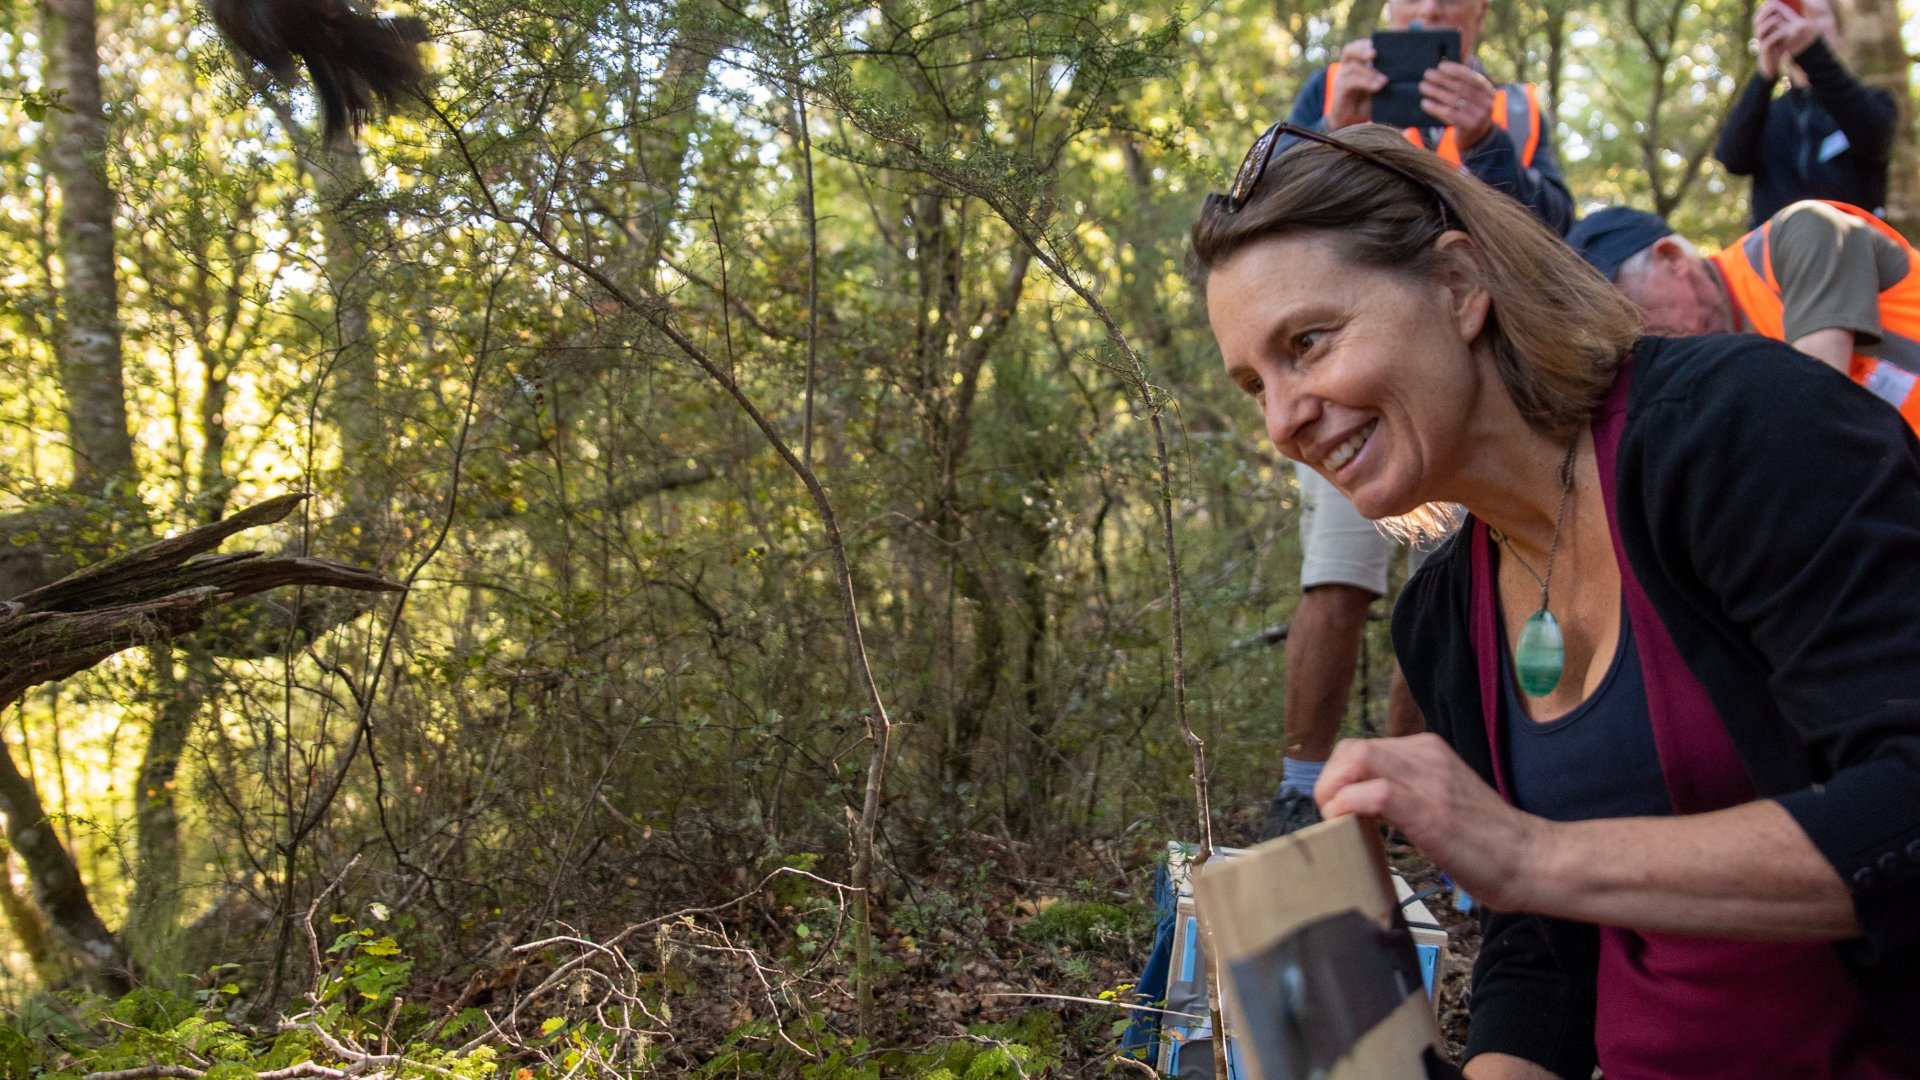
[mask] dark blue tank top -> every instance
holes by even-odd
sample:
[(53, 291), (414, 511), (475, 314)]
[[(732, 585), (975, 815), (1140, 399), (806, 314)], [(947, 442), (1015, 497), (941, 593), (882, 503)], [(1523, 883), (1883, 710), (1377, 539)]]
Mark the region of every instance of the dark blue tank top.
[(1514, 806), (1550, 820), (1564, 821), (1637, 816), (1669, 816), (1673, 811), (1661, 770), (1641, 667), (1630, 624), (1623, 609), (1618, 644), (1608, 672), (1595, 692), (1566, 715), (1541, 724), (1527, 716), (1505, 643), (1500, 651), (1501, 717), (1509, 789)]

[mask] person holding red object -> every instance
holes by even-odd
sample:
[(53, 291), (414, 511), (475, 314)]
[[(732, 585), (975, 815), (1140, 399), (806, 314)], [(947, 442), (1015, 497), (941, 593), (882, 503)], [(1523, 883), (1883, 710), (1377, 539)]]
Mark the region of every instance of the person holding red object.
[[(1751, 225), (1757, 228), (1791, 203), (1806, 199), (1837, 200), (1879, 213), (1884, 206), (1898, 110), (1894, 96), (1886, 90), (1868, 87), (1851, 75), (1832, 49), (1840, 40), (1840, 26), (1829, 0), (1765, 0), (1754, 15), (1757, 66), (1724, 124), (1715, 147), (1715, 157), (1734, 175), (1751, 177)], [(1784, 93), (1775, 93), (1783, 75), (1788, 85)]]

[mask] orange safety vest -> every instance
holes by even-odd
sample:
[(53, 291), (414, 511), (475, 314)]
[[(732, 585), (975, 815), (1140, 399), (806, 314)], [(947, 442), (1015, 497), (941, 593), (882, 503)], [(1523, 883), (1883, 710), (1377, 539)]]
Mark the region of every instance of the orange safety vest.
[[(1902, 279), (1878, 294), (1882, 341), (1876, 350), (1883, 355), (1878, 358), (1854, 352), (1849, 369), (1851, 379), (1896, 407), (1914, 429), (1920, 433), (1920, 254), (1895, 229), (1865, 210), (1844, 203), (1825, 201), (1827, 205), (1865, 221), (1906, 250), (1910, 270)], [(1755, 332), (1784, 342), (1784, 301), (1770, 262), (1770, 221), (1709, 258), (1725, 281), (1731, 300)]]
[[(1498, 84), (1491, 114), (1492, 124), (1508, 132), (1520, 152), (1522, 167), (1531, 167), (1538, 148), (1542, 123), (1536, 86), (1529, 84)], [(1446, 127), (1434, 151), (1444, 160), (1458, 168), (1463, 164), (1454, 127)], [(1323, 116), (1330, 115), (1332, 90), (1340, 65), (1336, 62), (1328, 66), (1323, 94), (1325, 101)], [(1416, 145), (1425, 145), (1421, 128), (1411, 127), (1403, 130), (1407, 139)]]

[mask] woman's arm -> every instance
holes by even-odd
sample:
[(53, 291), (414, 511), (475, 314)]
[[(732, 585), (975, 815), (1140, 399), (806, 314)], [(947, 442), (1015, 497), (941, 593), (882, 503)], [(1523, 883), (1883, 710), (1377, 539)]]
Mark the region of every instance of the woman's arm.
[[(1714, 696), (1715, 705), (1742, 749), (1757, 790), (1774, 798), (1850, 893), (1861, 934), (1877, 956), (1920, 947), (1920, 596), (1920, 445), (1897, 412), (1852, 382), (1786, 346), (1733, 338), (1664, 342), (1637, 419), (1630, 418), (1620, 446), (1620, 494), (1643, 512), (1620, 515), (1621, 537), (1651, 601), (1669, 615), (1674, 642)], [(1807, 882), (1798, 843), (1781, 848), (1780, 875), (1755, 878), (1754, 894)]]
[(1535, 854), (1539, 867), (1521, 878), (1532, 894), (1523, 903), (1529, 909), (1652, 931), (1781, 940), (1836, 940), (1858, 936), (1860, 929), (1846, 885), (1784, 808), (1769, 799), (1720, 811), (1679, 817), (1597, 820), (1557, 825), (1543, 832)]
[(1463, 1071), (1466, 1080), (1559, 1080), (1556, 1074), (1525, 1059), (1497, 1053), (1490, 1053), (1477, 1056), (1467, 1063)]
[(1357, 813), (1390, 821), (1477, 899), (1494, 907), (1641, 930), (1757, 939), (1834, 940), (1858, 935), (1850, 894), (1840, 877), (1784, 809), (1772, 801), (1759, 801), (1717, 812), (1669, 818), (1626, 818), (1556, 824), (1509, 806), (1436, 737), (1424, 735), (1398, 739), (1346, 740), (1337, 746), (1315, 790), (1324, 814)]

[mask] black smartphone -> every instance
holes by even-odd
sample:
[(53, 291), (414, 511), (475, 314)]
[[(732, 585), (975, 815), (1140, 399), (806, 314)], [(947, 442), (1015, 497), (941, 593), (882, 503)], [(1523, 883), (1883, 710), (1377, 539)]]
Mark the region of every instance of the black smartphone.
[(1459, 62), (1461, 42), (1458, 29), (1421, 29), (1377, 31), (1370, 36), (1375, 52), (1374, 66), (1389, 77), (1389, 84), (1373, 96), (1371, 106), (1372, 121), (1397, 127), (1420, 127), (1443, 126), (1444, 122), (1433, 117), (1422, 108), (1419, 84), (1425, 72), (1446, 60)]

